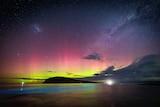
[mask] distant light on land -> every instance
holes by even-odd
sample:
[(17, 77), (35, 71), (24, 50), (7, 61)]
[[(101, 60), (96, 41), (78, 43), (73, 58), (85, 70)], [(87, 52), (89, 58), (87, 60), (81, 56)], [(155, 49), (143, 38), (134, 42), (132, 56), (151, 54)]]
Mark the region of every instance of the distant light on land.
[(22, 80), (21, 85), (21, 86), (20, 90), (23, 91), (24, 82)]
[(21, 86), (24, 86), (24, 82), (23, 83), (22, 81)]
[(113, 85), (114, 83), (114, 81), (112, 80), (107, 80), (106, 79), (105, 84), (109, 85)]

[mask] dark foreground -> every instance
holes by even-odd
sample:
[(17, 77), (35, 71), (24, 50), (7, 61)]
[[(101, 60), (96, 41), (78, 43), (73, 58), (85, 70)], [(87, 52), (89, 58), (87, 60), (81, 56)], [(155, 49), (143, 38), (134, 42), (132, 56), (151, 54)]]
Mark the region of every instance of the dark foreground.
[(126, 84), (125, 84), (109, 86), (105, 84), (58, 84), (54, 85), (50, 84), (48, 85), (39, 85), (33, 86), (35, 85), (29, 86), (29, 85), (24, 86), (23, 89), (16, 87), (12, 88), (14, 89), (10, 89), (3, 87), (0, 91), (0, 107), (160, 107), (160, 86), (158, 85), (151, 86), (149, 85)]

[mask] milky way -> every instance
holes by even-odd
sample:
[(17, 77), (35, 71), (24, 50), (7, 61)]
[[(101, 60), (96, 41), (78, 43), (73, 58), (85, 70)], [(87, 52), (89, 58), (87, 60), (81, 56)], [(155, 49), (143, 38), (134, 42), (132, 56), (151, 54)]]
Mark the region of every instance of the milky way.
[(53, 0), (47, 0), (35, 1), (30, 0), (26, 1), (16, 0), (14, 1), (2, 1), (0, 8), (1, 13), (0, 24), (0, 43), (1, 48), (0, 57), (1, 61), (0, 68), (0, 76), (5, 78), (20, 77), (27, 77), (46, 78), (54, 76), (58, 76), (81, 77), (90, 76), (103, 70), (112, 65), (117, 69), (121, 66), (126, 66), (130, 64), (138, 57), (151, 54), (160, 54), (159, 45), (160, 47), (160, 17), (159, 13), (160, 9), (160, 0), (136, 0), (132, 1), (128, 0)]

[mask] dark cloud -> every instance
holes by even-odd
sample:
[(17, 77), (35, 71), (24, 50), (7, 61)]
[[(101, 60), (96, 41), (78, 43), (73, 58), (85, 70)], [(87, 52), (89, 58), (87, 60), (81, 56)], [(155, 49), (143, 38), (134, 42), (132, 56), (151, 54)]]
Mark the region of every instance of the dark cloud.
[(44, 80), (46, 79), (34, 78), (15, 78), (13, 79), (17, 79), (28, 80)]
[(65, 73), (69, 76), (70, 75), (77, 77), (81, 77), (82, 75), (75, 74), (73, 73), (67, 72)]
[(73, 75), (79, 77), (83, 75)]
[(102, 56), (101, 55), (97, 53), (92, 53), (94, 54), (90, 54), (82, 58), (85, 59), (92, 60), (103, 61), (102, 58)]
[(100, 73), (100, 75), (105, 76), (105, 74), (112, 74), (114, 72), (114, 68), (116, 67), (113, 66), (109, 66), (108, 68)]
[(56, 71), (48, 71), (46, 72), (52, 73), (56, 73)]
[(160, 80), (160, 55), (148, 55), (141, 57), (135, 60), (132, 64), (127, 67), (117, 70), (114, 74), (115, 77), (121, 80), (129, 80), (136, 81), (149, 80), (147, 81), (152, 80)]
[(46, 71), (49, 72), (54, 72), (52, 71)]
[(66, 72), (67, 75), (72, 75), (74, 73)]
[(100, 73), (101, 74), (113, 73), (115, 67), (113, 66), (109, 66), (108, 68)]
[(103, 80), (109, 78), (115, 79), (119, 81), (159, 81), (160, 79), (160, 55), (148, 55), (144, 56), (140, 58), (136, 59), (136, 61), (132, 61), (134, 62), (130, 65), (126, 67), (116, 70), (114, 70), (114, 66), (111, 66), (106, 69), (107, 70), (102, 71), (99, 73), (94, 74), (93, 76), (84, 78), (84, 80)]
[(102, 71), (99, 73), (94, 74), (94, 77), (104, 78), (106, 75), (107, 74), (113, 74), (114, 72), (114, 68), (116, 67), (112, 66), (109, 66), (106, 70)]

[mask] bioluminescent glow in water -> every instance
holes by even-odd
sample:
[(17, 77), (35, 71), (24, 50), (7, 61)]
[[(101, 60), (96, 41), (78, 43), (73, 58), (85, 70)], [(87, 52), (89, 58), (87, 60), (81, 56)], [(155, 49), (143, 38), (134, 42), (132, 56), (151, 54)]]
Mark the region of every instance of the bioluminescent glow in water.
[(12, 89), (0, 90), (0, 94), (24, 94), (28, 93), (26, 94), (33, 93), (52, 93), (63, 92), (74, 91), (83, 90), (87, 90), (94, 89), (95, 85), (96, 84), (78, 84), (80, 85), (66, 86), (57, 86), (53, 85), (53, 87), (45, 85), (47, 86), (43, 87), (22, 87), (19, 89), (20, 88)]

